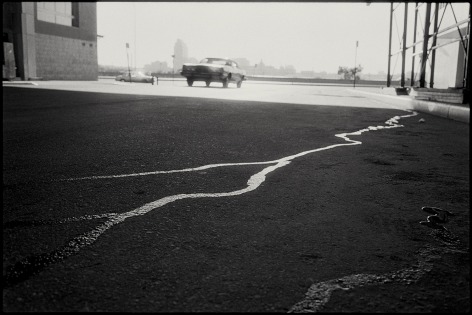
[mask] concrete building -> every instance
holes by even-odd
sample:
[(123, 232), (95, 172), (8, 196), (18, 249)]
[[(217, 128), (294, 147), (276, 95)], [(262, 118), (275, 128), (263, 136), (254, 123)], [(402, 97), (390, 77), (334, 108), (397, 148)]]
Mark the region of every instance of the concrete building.
[(3, 79), (11, 79), (20, 78), (24, 80), (36, 79), (57, 80), (98, 80), (97, 39), (97, 14), (96, 3), (92, 2), (3, 2), (3, 44), (4, 48), (3, 61)]
[(188, 58), (188, 50), (187, 46), (181, 39), (177, 39), (177, 40), (174, 46), (174, 71), (177, 72), (182, 68), (183, 63), (187, 62)]

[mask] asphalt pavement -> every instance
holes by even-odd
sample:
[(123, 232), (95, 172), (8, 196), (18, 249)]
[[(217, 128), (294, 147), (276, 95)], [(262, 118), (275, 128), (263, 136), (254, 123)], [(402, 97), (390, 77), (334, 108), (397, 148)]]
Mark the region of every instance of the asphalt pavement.
[[(166, 82), (157, 86), (103, 82), (50, 82), (20, 87), (3, 86), (3, 312), (33, 311), (190, 312), (300, 312), (304, 311), (399, 312), (466, 312), (470, 310), (469, 209), (469, 124), (416, 111), (338, 87), (328, 87), (243, 84), (243, 88), (186, 87), (183, 82)], [(422, 206), (440, 207), (454, 213), (440, 229), (418, 224), (428, 217)]]

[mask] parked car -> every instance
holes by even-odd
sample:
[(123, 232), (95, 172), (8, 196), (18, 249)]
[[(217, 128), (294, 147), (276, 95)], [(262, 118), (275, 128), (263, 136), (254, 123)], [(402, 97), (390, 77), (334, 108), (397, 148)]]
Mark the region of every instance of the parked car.
[(204, 81), (207, 87), (213, 82), (222, 82), (224, 88), (228, 88), (228, 83), (232, 82), (236, 83), (238, 88), (241, 88), (242, 81), (246, 79), (246, 74), (245, 70), (241, 69), (235, 61), (225, 58), (206, 58), (197, 63), (184, 63), (180, 74), (187, 78), (188, 86), (192, 86), (195, 81)]
[(143, 74), (142, 72), (136, 71), (132, 71), (130, 72), (124, 72), (121, 74), (115, 77), (115, 80), (118, 81), (126, 82), (130, 82), (130, 74), (131, 72), (131, 82), (137, 82), (152, 83), (153, 81), (153, 77), (148, 75)]

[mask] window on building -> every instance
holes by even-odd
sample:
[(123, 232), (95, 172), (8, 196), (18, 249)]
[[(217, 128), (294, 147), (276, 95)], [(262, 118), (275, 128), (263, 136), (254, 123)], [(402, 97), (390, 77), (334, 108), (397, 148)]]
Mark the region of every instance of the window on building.
[(78, 27), (78, 2), (37, 2), (37, 19), (43, 21), (62, 25)]

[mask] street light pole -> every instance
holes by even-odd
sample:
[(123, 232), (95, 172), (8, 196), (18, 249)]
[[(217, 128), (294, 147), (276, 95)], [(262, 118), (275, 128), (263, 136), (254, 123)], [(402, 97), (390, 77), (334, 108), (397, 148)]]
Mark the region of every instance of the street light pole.
[(356, 78), (356, 74), (357, 66), (356, 68), (357, 58), (357, 53), (358, 41), (356, 41), (355, 57), (354, 73), (354, 82), (353, 86), (355, 89)]
[(137, 68), (136, 58), (137, 60), (136, 46), (137, 48), (136, 41), (136, 5), (137, 4), (133, 3), (134, 13), (134, 52), (135, 50), (134, 59), (134, 68), (135, 72), (137, 69), (136, 66)]
[(130, 85), (131, 83), (131, 75), (129, 61), (129, 53), (128, 51), (129, 47), (129, 43), (126, 43), (127, 58), (128, 66), (128, 73), (130, 81)]
[(390, 11), (390, 19), (389, 38), (388, 59), (387, 81), (387, 87), (390, 87), (391, 83), (391, 77), (390, 73), (391, 65), (391, 51), (392, 33), (392, 29), (393, 11), (394, 11), (393, 6), (393, 2), (391, 2)]

